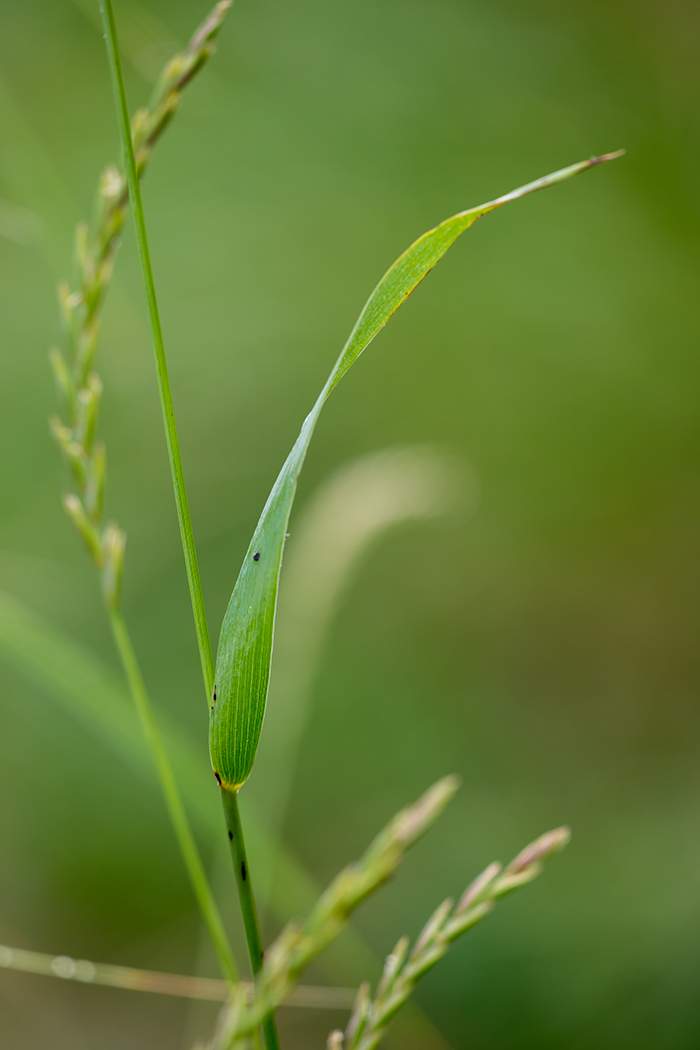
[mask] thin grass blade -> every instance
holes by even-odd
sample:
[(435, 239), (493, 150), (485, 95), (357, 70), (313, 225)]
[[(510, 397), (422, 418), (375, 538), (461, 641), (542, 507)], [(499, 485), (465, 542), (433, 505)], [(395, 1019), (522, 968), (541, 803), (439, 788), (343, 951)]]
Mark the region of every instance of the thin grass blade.
[(394, 262), (371, 294), (316, 403), (305, 420), (299, 436), (274, 485), (249, 546), (223, 622), (218, 647), (210, 722), (210, 753), (217, 782), (231, 790), (239, 789), (251, 772), (261, 732), (269, 685), (278, 584), (287, 527), (299, 476), (322, 407), (335, 386), (376, 335), (461, 234), (479, 218), (506, 203), (555, 184), (617, 156), (619, 152), (596, 157), (564, 168), (485, 204), (454, 215), (420, 237)]

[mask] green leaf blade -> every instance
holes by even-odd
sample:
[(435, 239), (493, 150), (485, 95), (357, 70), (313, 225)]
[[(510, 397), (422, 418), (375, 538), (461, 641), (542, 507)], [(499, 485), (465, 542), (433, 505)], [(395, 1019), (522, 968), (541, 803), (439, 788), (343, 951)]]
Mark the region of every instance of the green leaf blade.
[(619, 151), (574, 164), (514, 190), (494, 200), (455, 215), (423, 234), (390, 266), (369, 297), (335, 365), (273, 487), (249, 547), (222, 624), (215, 671), (215, 682), (210, 711), (210, 754), (217, 781), (233, 791), (241, 787), (252, 770), (264, 718), (270, 676), (278, 586), (287, 528), (299, 476), (322, 406), (338, 382), (401, 305), (464, 231), (482, 216), (511, 201), (556, 184), (594, 166), (622, 155)]
[(245, 782), (252, 768), (263, 723), (269, 682), (279, 578), (288, 522), (299, 476), (322, 403), (320, 399), (303, 425), (302, 430), (273, 487), (247, 551), (223, 621), (217, 653), (214, 688), (210, 710), (210, 757), (217, 782), (235, 791)]
[(498, 206), (492, 203), (451, 217), (416, 240), (394, 263), (381, 279), (368, 300), (334, 368), (323, 395), (325, 399), (349, 368), (460, 235), (482, 215)]

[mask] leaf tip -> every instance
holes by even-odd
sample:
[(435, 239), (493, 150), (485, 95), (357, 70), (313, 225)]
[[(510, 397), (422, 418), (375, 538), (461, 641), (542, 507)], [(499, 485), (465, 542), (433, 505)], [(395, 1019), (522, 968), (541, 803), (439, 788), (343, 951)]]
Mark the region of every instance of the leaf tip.
[(596, 156), (592, 156), (589, 163), (591, 167), (603, 163), (616, 159), (626, 154), (626, 149), (620, 149), (615, 151)]

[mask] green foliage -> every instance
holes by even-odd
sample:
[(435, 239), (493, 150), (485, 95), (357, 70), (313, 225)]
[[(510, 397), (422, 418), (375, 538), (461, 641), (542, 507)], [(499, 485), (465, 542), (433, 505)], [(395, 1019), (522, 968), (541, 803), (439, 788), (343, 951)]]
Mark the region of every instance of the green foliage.
[[(456, 239), (479, 218), (503, 204), (552, 185), (614, 157), (617, 152), (572, 165), (475, 208), (454, 215), (415, 241), (386, 272), (367, 302), (272, 489), (245, 558), (224, 619), (214, 672), (141, 195), (140, 178), (153, 146), (178, 107), (182, 89), (208, 58), (230, 0), (220, 2), (186, 47), (165, 68), (148, 107), (130, 120), (112, 0), (100, 0), (123, 148), (125, 175), (109, 167), (101, 180), (95, 235), (82, 223), (75, 237), (80, 282), (74, 292), (63, 282), (58, 295), (68, 336), (68, 354), (52, 349), (51, 362), (68, 421), (52, 420), (52, 432), (79, 490), (64, 497), (64, 505), (98, 569), (114, 639), (195, 893), (225, 975), (235, 987), (212, 1046), (219, 1050), (247, 1050), (263, 1034), (266, 1050), (279, 1050), (274, 1009), (286, 999), (307, 965), (338, 936), (354, 910), (395, 872), (406, 852), (440, 813), (457, 788), (455, 777), (443, 778), (413, 806), (397, 814), (357, 863), (343, 870), (316, 903), (306, 921), (289, 923), (265, 955), (238, 806), (238, 791), (253, 770), (268, 694), (280, 569), (298, 478), (323, 405), (340, 379)], [(125, 534), (113, 523), (103, 521), (106, 450), (94, 439), (103, 383), (92, 370), (99, 333), (100, 314), (129, 200), (132, 205), (151, 328), (163, 418), (205, 688), (211, 694), (210, 756), (222, 792), (244, 923), (255, 980), (252, 997), (241, 983), (219, 911), (197, 846), (121, 608)], [(489, 912), (498, 897), (532, 880), (539, 872), (541, 859), (566, 843), (569, 831), (560, 828), (533, 843), (503, 872), (494, 864), (471, 885), (456, 907), (448, 900), (436, 911), (410, 953), (403, 939), (390, 958), (373, 1001), (363, 985), (345, 1037), (333, 1033), (328, 1046), (374, 1050), (390, 1020), (405, 1003), (418, 980), (444, 955), (452, 942)], [(130, 753), (131, 730), (122, 716), (108, 717), (95, 706), (100, 694), (116, 699), (95, 668), (70, 649), (58, 653), (50, 632), (0, 595), (0, 641), (15, 660), (45, 680), (59, 697), (76, 697), (85, 720), (124, 754)], [(45, 967), (47, 956), (26, 957), (23, 968)]]

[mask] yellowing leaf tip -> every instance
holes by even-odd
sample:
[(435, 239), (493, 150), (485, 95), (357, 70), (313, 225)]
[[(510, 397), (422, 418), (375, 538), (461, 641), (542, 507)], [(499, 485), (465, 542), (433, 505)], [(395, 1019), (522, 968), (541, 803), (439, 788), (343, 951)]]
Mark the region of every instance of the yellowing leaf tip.
[(626, 154), (625, 148), (597, 156), (591, 157), (590, 162), (590, 166), (594, 166), (594, 165), (607, 162), (618, 158)]

